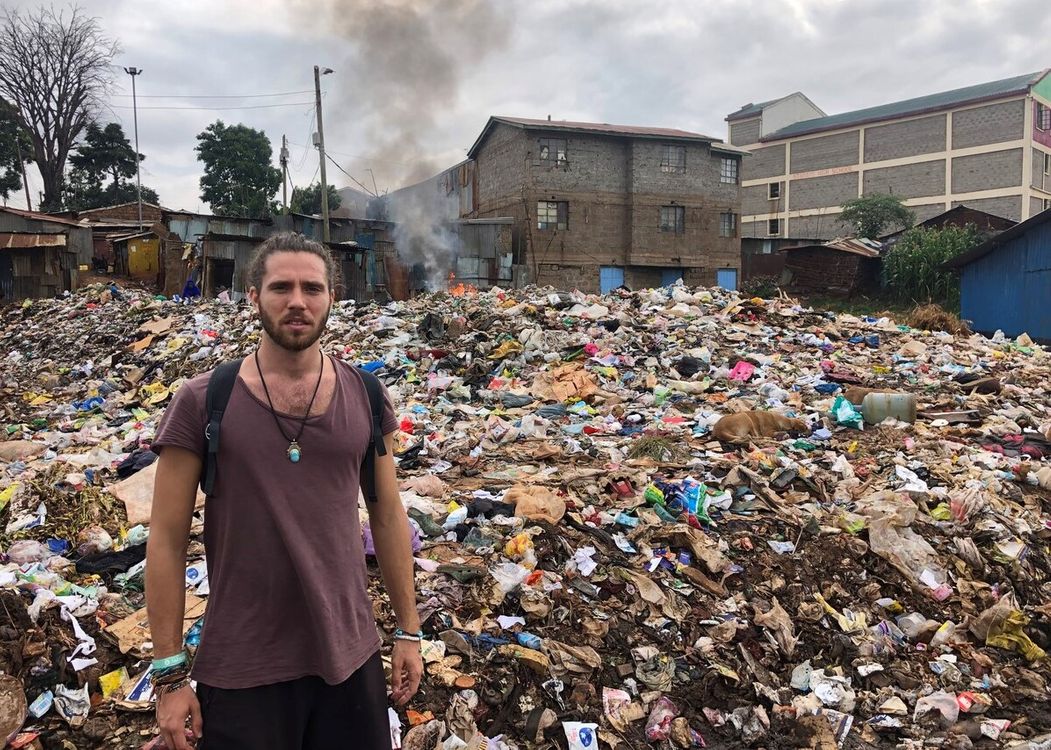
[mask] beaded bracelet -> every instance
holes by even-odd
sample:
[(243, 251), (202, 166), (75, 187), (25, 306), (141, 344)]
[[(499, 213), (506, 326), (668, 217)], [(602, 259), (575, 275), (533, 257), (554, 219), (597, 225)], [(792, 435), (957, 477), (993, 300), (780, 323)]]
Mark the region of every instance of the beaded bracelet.
[(396, 640), (402, 640), (420, 643), (423, 639), (423, 631), (420, 630), (415, 633), (409, 633), (398, 627), (393, 635)]

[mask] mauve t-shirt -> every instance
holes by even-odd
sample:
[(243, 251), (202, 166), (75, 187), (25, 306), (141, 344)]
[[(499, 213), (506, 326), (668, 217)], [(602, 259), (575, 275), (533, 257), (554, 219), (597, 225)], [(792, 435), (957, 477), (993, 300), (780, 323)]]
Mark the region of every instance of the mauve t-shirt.
[[(367, 574), (358, 514), (359, 470), (369, 438), (371, 414), (364, 383), (357, 369), (329, 357), (338, 376), (329, 409), (307, 420), (300, 441), (302, 460), (293, 464), (287, 457), (288, 442), (279, 432), (268, 407), (238, 378), (223, 419), (217, 472), (212, 495), (206, 500), (204, 534), (210, 589), (204, 625), (192, 672), (194, 678), (207, 685), (227, 689), (247, 688), (317, 675), (331, 685), (344, 681), (379, 648), (380, 642), (367, 589)], [(152, 448), (159, 454), (165, 446), (178, 446), (204, 455), (205, 395), (210, 372), (187, 381), (175, 395), (160, 423)], [(384, 397), (383, 432), (388, 435), (398, 427), (388, 396)], [(285, 434), (296, 435), (301, 417), (278, 412)], [(164, 501), (163, 488), (159, 488), (158, 501)]]

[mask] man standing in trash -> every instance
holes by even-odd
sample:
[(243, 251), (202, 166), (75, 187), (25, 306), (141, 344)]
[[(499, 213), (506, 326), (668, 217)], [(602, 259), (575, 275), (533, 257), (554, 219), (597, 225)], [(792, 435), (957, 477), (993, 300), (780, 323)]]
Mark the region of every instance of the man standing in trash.
[[(242, 362), (221, 426), (222, 437), (213, 491), (207, 499), (204, 532), (210, 592), (200, 644), (191, 670), (183, 643), (186, 551), (205, 445), (207, 373), (187, 381), (176, 394), (161, 423), (153, 447), (159, 453), (146, 570), (147, 605), (153, 641), (158, 723), (168, 748), (188, 750), (187, 722), (200, 750), (307, 750), (338, 747), (388, 749), (390, 744), (386, 689), (377, 630), (367, 588), (367, 574), (358, 516), (360, 472), (372, 421), (365, 384), (358, 370), (323, 354), (319, 342), (334, 301), (334, 261), (325, 247), (298, 234), (286, 233), (271, 237), (259, 246), (247, 276), (248, 294), (263, 328), (259, 348)], [(375, 457), (377, 502), (368, 507), (376, 552), (397, 624), (392, 655), (391, 700), (402, 705), (416, 693), (422, 672), (420, 624), (416, 607), (408, 521), (398, 493), (391, 436), (398, 425), (386, 396), (382, 421), (386, 455)], [(190, 673), (198, 683), (196, 696), (189, 683)]]

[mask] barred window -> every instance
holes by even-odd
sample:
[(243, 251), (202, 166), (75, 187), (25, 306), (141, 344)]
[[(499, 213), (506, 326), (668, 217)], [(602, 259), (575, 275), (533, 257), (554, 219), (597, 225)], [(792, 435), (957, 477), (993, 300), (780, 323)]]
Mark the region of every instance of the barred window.
[(542, 138), (538, 140), (538, 153), (540, 161), (556, 165), (567, 163), (567, 141), (564, 139), (556, 139)]
[(685, 146), (662, 145), (661, 166), (661, 171), (668, 173), (685, 173), (686, 169), (685, 158)]
[(683, 206), (662, 206), (660, 209), (660, 231), (665, 232), (684, 233), (685, 217), (685, 210)]
[(1037, 104), (1036, 121), (1036, 126), (1038, 130), (1045, 131), (1051, 130), (1051, 107), (1038, 102)]
[(564, 230), (568, 229), (568, 201), (540, 201), (537, 206), (538, 230), (544, 230), (551, 229)]
[(738, 180), (738, 161), (734, 158), (722, 158), (720, 168), (720, 182), (728, 184), (737, 184)]
[(733, 213), (722, 213), (720, 216), (720, 237), (736, 237), (737, 215)]

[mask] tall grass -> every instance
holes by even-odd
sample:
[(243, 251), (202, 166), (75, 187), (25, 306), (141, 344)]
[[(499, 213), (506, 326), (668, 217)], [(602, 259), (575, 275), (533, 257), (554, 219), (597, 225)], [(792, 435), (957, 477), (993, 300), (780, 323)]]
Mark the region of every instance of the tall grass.
[(942, 264), (981, 243), (985, 237), (972, 226), (960, 227), (948, 226), (941, 228), (915, 228), (909, 230), (884, 258), (882, 269), (883, 284), (887, 294), (898, 302), (922, 304), (936, 303), (948, 310), (958, 313), (960, 301), (959, 277), (955, 271), (943, 269)]

